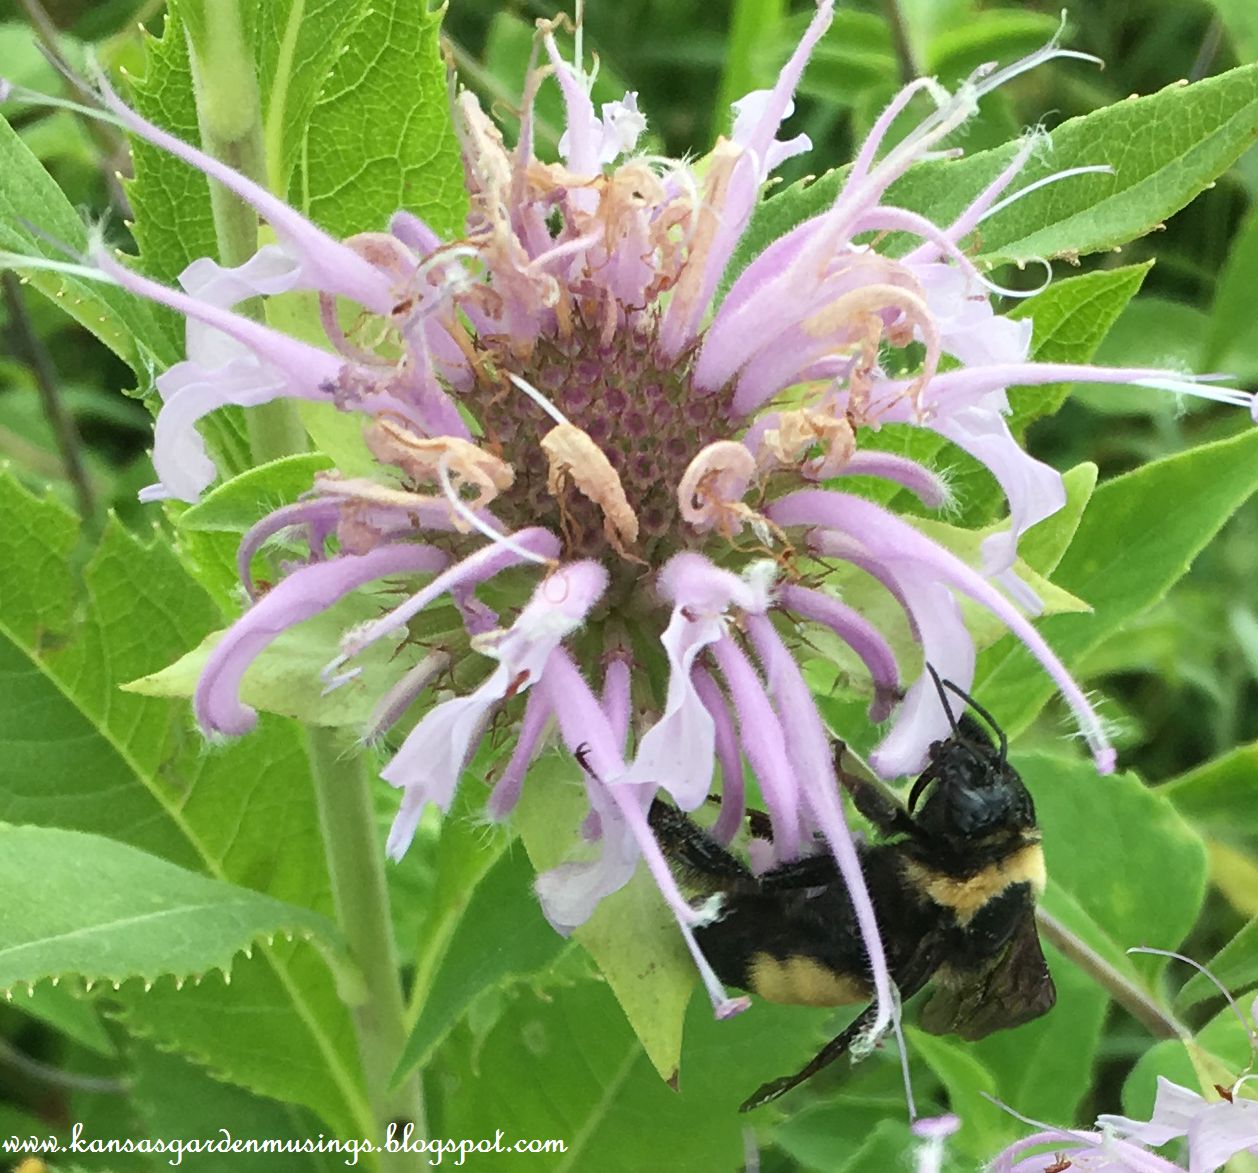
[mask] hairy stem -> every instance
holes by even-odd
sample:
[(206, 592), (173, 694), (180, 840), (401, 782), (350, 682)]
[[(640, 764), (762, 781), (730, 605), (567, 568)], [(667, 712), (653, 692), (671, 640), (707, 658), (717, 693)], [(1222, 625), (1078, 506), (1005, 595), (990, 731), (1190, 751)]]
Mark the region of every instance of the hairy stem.
[[(255, 181), (267, 184), (267, 171), (263, 141), (261, 105), (252, 51), (246, 39), (239, 0), (214, 0), (186, 6), (189, 51), (203, 150)], [(261, 463), (308, 448), (306, 433), (293, 402), (283, 399), (249, 408), (246, 419), (253, 461)], [(226, 189), (210, 180), (211, 205), (220, 260), (226, 266), (236, 266), (249, 259), (258, 249), (258, 219), (255, 210)], [(240, 312), (262, 320), (262, 306), (255, 302), (238, 307)]]
[(923, 70), (917, 60), (913, 49), (907, 22), (898, 0), (883, 0), (884, 13), (891, 35), (900, 75), (901, 82), (907, 84), (923, 74)]
[(1188, 1038), (1191, 1032), (1182, 1024), (1153, 1000), (1147, 992), (1123, 974), (1041, 907), (1037, 909), (1036, 919), (1045, 937), (1076, 965), (1091, 977), (1121, 1006), (1158, 1038)]
[[(94, 141), (100, 154), (101, 174), (113, 202), (129, 216), (129, 207), (124, 187), (117, 173), (122, 159), (126, 157), (127, 147), (125, 137), (117, 128), (106, 122), (79, 114), (77, 118), (87, 136)], [(40, 44), (41, 49), (64, 78), (78, 78), (79, 73), (63, 54), (60, 45), (61, 33), (39, 0), (18, 0)]]
[[(414, 1123), (414, 1134), (424, 1136), (424, 1108), (418, 1076), (412, 1076), (394, 1088), (390, 1086), (405, 1040), (405, 1014), (382, 855), (371, 799), (371, 779), (361, 755), (349, 740), (331, 730), (311, 726), (307, 731), (307, 746), (337, 918), (365, 982), (367, 999), (353, 1009), (357, 1040), (369, 1097), (382, 1139), (390, 1122), (397, 1122), (399, 1134), (407, 1122)], [(412, 1158), (406, 1153), (381, 1154), (382, 1169), (404, 1169)]]

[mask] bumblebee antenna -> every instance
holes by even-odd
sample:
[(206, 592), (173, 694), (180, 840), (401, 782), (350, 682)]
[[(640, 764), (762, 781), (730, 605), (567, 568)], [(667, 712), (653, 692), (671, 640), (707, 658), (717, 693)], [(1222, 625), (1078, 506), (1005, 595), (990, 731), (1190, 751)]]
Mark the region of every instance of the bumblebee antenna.
[[(928, 661), (925, 666), (934, 684), (950, 726), (953, 735), (960, 739), (961, 737), (957, 721), (952, 711), (950, 703), (945, 690), (945, 686), (960, 692), (955, 686), (942, 680), (937, 672)], [(969, 699), (964, 693), (960, 693), (961, 697), (968, 701)]]
[(980, 704), (972, 697), (951, 681), (942, 681), (943, 687), (951, 691), (959, 697), (985, 720), (997, 737), (999, 745), (999, 759), (1003, 766), (1007, 759), (1007, 736), (990, 712)]
[(932, 665), (927, 662), (926, 667), (934, 683), (950, 725), (953, 735), (964, 744), (968, 744), (961, 734), (946, 693), (951, 692), (984, 719), (997, 738), (999, 747), (999, 761), (1002, 766), (1006, 764), (1008, 747), (1006, 734), (988, 710), (952, 681), (942, 679)]

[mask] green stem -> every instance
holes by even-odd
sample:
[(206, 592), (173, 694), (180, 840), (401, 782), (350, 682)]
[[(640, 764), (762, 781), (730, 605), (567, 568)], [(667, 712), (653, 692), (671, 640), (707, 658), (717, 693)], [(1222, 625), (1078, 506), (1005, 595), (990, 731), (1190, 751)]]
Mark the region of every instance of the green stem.
[[(185, 3), (179, 7), (186, 23), (191, 69), (203, 150), (259, 183), (267, 183), (260, 96), (238, 0)], [(248, 409), (246, 419), (254, 463), (261, 463), (308, 448), (306, 434), (295, 404), (283, 398)], [(213, 180), (210, 184), (211, 205), (220, 261), (229, 268), (245, 263), (258, 249), (258, 215), (248, 204)], [(255, 301), (240, 306), (238, 311), (262, 321), (262, 305)]]
[(889, 29), (902, 83), (906, 85), (924, 73), (914, 53), (907, 21), (898, 0), (883, 0), (883, 10)]
[[(415, 1123), (414, 1135), (424, 1136), (424, 1106), (418, 1076), (412, 1076), (392, 1089), (390, 1085), (405, 1042), (405, 1013), (382, 858), (371, 797), (371, 780), (363, 759), (349, 739), (328, 728), (310, 727), (307, 731), (307, 746), (337, 918), (347, 939), (351, 953), (364, 977), (367, 998), (353, 1009), (358, 1045), (369, 1098), (382, 1138), (390, 1122), (397, 1121), (400, 1133), (406, 1121)], [(412, 1158), (406, 1153), (381, 1154), (381, 1169), (404, 1169)]]
[(1182, 1040), (1189, 1038), (1191, 1032), (1162, 1007), (1141, 987), (1123, 974), (1043, 908), (1036, 909), (1036, 919), (1046, 939), (1053, 943), (1065, 956), (1100, 985), (1109, 995), (1158, 1039), (1178, 1038)]
[(97, 502), (85, 463), (82, 440), (74, 419), (62, 398), (58, 376), (52, 358), (31, 321), (18, 279), (10, 271), (2, 274), (4, 297), (13, 333), (20, 348), (24, 350), (41, 402), (45, 417), (54, 436), (66, 477), (73, 487), (81, 516), (86, 527), (95, 532), (98, 528)]

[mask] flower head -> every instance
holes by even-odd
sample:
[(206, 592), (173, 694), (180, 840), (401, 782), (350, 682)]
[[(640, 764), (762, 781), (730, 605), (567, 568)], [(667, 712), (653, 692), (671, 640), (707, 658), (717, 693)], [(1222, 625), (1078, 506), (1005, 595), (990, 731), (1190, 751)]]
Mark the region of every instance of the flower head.
[[(388, 613), (346, 634), (324, 672), (329, 689), (352, 677), (363, 651), (445, 597), (460, 619), (378, 705), (369, 733), (378, 738), (455, 663), (484, 666), (467, 691), (432, 699), (383, 773), (404, 794), (387, 850), (402, 854), (426, 805), (445, 807), (491, 716), (522, 697), (520, 737), (489, 803), (494, 818), (509, 814), (550, 723), (587, 765), (587, 837), (602, 846), (597, 859), (575, 858), (539, 878), (538, 890), (552, 924), (574, 928), (645, 859), (685, 934), (719, 1009), (734, 1011), (689, 935), (697, 916), (679, 893), (644, 817), (658, 788), (688, 811), (705, 801), (719, 762), (726, 805), (715, 833), (728, 840), (741, 820), (743, 757), (754, 767), (774, 831), (759, 858), (779, 862), (826, 844), (837, 856), (862, 923), (885, 1026), (892, 1001), (873, 914), (842, 817), (827, 734), (789, 646), (794, 623), (832, 631), (867, 668), (871, 720), (895, 716), (872, 761), (889, 778), (917, 770), (948, 726), (922, 665), (968, 690), (976, 654), (958, 602), (965, 597), (992, 612), (1026, 643), (1069, 701), (1103, 771), (1115, 758), (1089, 702), (1023, 613), (1037, 602), (1014, 568), (1018, 536), (1064, 504), (1060, 475), (1023, 452), (1005, 422), (1007, 386), (1083, 380), (1194, 387), (1161, 371), (1031, 363), (1029, 325), (999, 316), (964, 244), (983, 220), (1004, 205), (1033, 141), (952, 224), (940, 225), (884, 201), (890, 185), (971, 117), (982, 94), (1051, 57), (1079, 57), (1052, 44), (1001, 71), (985, 66), (952, 93), (925, 79), (905, 87), (873, 127), (834, 203), (769, 246), (718, 300), (718, 288), (773, 168), (811, 144), (779, 135), (810, 53), (832, 20), (833, 0), (824, 0), (774, 87), (736, 103), (732, 130), (698, 166), (635, 153), (646, 122), (635, 93), (595, 111), (583, 65), (563, 59), (549, 23), (538, 26), (543, 60), (527, 77), (520, 131), (513, 149), (467, 91), (453, 105), (471, 206), (462, 236), (447, 242), (406, 211), (380, 230), (337, 241), (256, 184), (141, 119), (102, 82), (100, 99), (124, 126), (220, 180), (268, 223), (277, 241), (234, 270), (204, 257), (187, 268), (176, 291), (142, 278), (100, 251), (93, 260), (108, 278), (185, 315), (188, 358), (163, 374), (154, 461), (159, 480), (143, 496), (194, 500), (217, 476), (195, 424), (223, 404), (251, 406), (281, 397), (323, 401), (359, 417), (379, 472), (373, 478), (320, 474), (308, 497), (267, 517), (243, 540), (239, 566), (250, 591), (252, 558), (276, 533), (304, 534), (309, 556), (249, 607), (216, 647), (197, 690), (196, 714), (206, 732), (241, 733), (253, 719), (236, 694), (246, 667), (279, 632), (372, 580), (425, 581)], [(931, 508), (949, 499), (937, 472), (869, 443), (887, 421), (934, 430), (990, 468), (1009, 501), (1010, 522), (972, 567), (893, 512), (845, 488), (854, 475), (906, 486)], [(904, 661), (878, 626), (836, 596), (825, 572), (835, 561), (880, 583), (902, 612), (921, 652)], [(327, 345), (314, 346), (232, 312), (238, 302), (294, 290), (316, 292)], [(556, 163), (535, 156), (532, 99), (549, 80), (561, 89), (567, 120)], [(907, 137), (886, 148), (890, 125), (923, 92), (936, 106)], [(500, 575), (517, 596), (504, 620), (477, 593)], [(889, 230), (919, 241), (906, 256), (887, 257), (865, 239)], [(658, 676), (639, 668), (627, 648), (658, 641)]]

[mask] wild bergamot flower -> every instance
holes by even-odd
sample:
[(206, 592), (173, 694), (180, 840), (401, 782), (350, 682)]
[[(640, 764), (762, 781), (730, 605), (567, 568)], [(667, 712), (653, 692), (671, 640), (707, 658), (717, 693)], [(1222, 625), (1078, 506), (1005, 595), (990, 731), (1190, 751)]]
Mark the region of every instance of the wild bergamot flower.
[[(1005, 423), (1007, 386), (1076, 381), (1139, 383), (1250, 401), (1161, 371), (1029, 362), (1030, 323), (1000, 316), (965, 244), (986, 218), (1026, 191), (1006, 195), (1036, 144), (1035, 137), (951, 225), (884, 203), (889, 186), (974, 114), (979, 97), (1024, 71), (1067, 52), (1054, 43), (1005, 68), (983, 67), (951, 94), (926, 78), (904, 87), (870, 131), (832, 205), (771, 244), (718, 299), (718, 288), (770, 173), (811, 144), (778, 137), (809, 55), (832, 19), (825, 0), (774, 87), (735, 103), (732, 130), (697, 164), (636, 153), (645, 122), (634, 93), (595, 111), (582, 63), (562, 59), (549, 24), (538, 29), (545, 60), (528, 74), (518, 141), (512, 150), (468, 91), (454, 101), (471, 208), (462, 238), (445, 242), (414, 215), (398, 211), (387, 227), (338, 241), (258, 185), (137, 116), (101, 81), (100, 100), (125, 128), (214, 177), (257, 211), (277, 239), (234, 270), (202, 257), (169, 289), (134, 273), (99, 249), (92, 260), (110, 279), (187, 317), (187, 359), (161, 374), (154, 463), (159, 480), (142, 497), (195, 501), (218, 475), (195, 425), (210, 411), (285, 397), (325, 402), (361, 417), (376, 476), (318, 475), (308, 496), (273, 513), (244, 538), (238, 561), (251, 604), (212, 652), (195, 693), (195, 714), (206, 733), (244, 734), (255, 715), (238, 697), (243, 672), (278, 634), (373, 580), (420, 582), (409, 597), (329, 650), (328, 686), (352, 676), (356, 656), (445, 596), (457, 606), (463, 626), (429, 641), (431, 652), (382, 699), (369, 732), (379, 734), (428, 693), (428, 706), (382, 774), (404, 792), (387, 851), (403, 854), (428, 803), (445, 809), (490, 717), (514, 696), (526, 695), (514, 751), (488, 803), (494, 818), (508, 815), (551, 723), (588, 765), (586, 838), (601, 845), (596, 861), (574, 860), (538, 877), (547, 916), (562, 931), (578, 925), (645, 860), (676, 917), (720, 1013), (735, 1011), (690, 935), (697, 914), (680, 894), (646, 820), (659, 789), (688, 811), (703, 803), (720, 765), (724, 807), (715, 834), (728, 841), (742, 820), (742, 758), (756, 774), (774, 833), (759, 862), (790, 860), (822, 838), (835, 854), (859, 911), (886, 1023), (890, 989), (871, 907), (843, 821), (827, 732), (774, 615), (830, 629), (868, 670), (871, 720), (895, 718), (871, 760), (889, 778), (916, 770), (949, 726), (922, 666), (968, 689), (976, 654), (957, 599), (985, 606), (1029, 647), (1070, 703), (1101, 771), (1115, 756), (1085, 696), (1025, 616), (1038, 601), (1014, 571), (1018, 535), (1065, 503), (1061, 476), (1023, 451)], [(987, 539), (976, 569), (885, 508), (845, 488), (850, 476), (882, 477), (940, 508), (949, 492), (938, 472), (865, 442), (889, 421), (935, 430), (992, 471), (1010, 504), (1009, 528)], [(830, 590), (822, 569), (836, 559), (872, 576), (902, 608), (922, 655), (901, 663), (881, 629)], [(317, 293), (327, 345), (315, 346), (232, 311), (241, 301), (297, 290)], [(567, 116), (557, 164), (535, 157), (532, 106), (540, 85), (559, 85)], [(254, 555), (278, 533), (305, 535), (309, 555), (263, 594), (249, 577)], [(477, 596), (478, 588), (512, 568), (534, 576), (504, 619)], [(461, 695), (433, 695), (444, 667), (484, 659), (481, 682)], [(891, 123), (923, 92), (936, 108), (889, 149)], [(906, 232), (920, 243), (896, 258), (863, 241)]]

